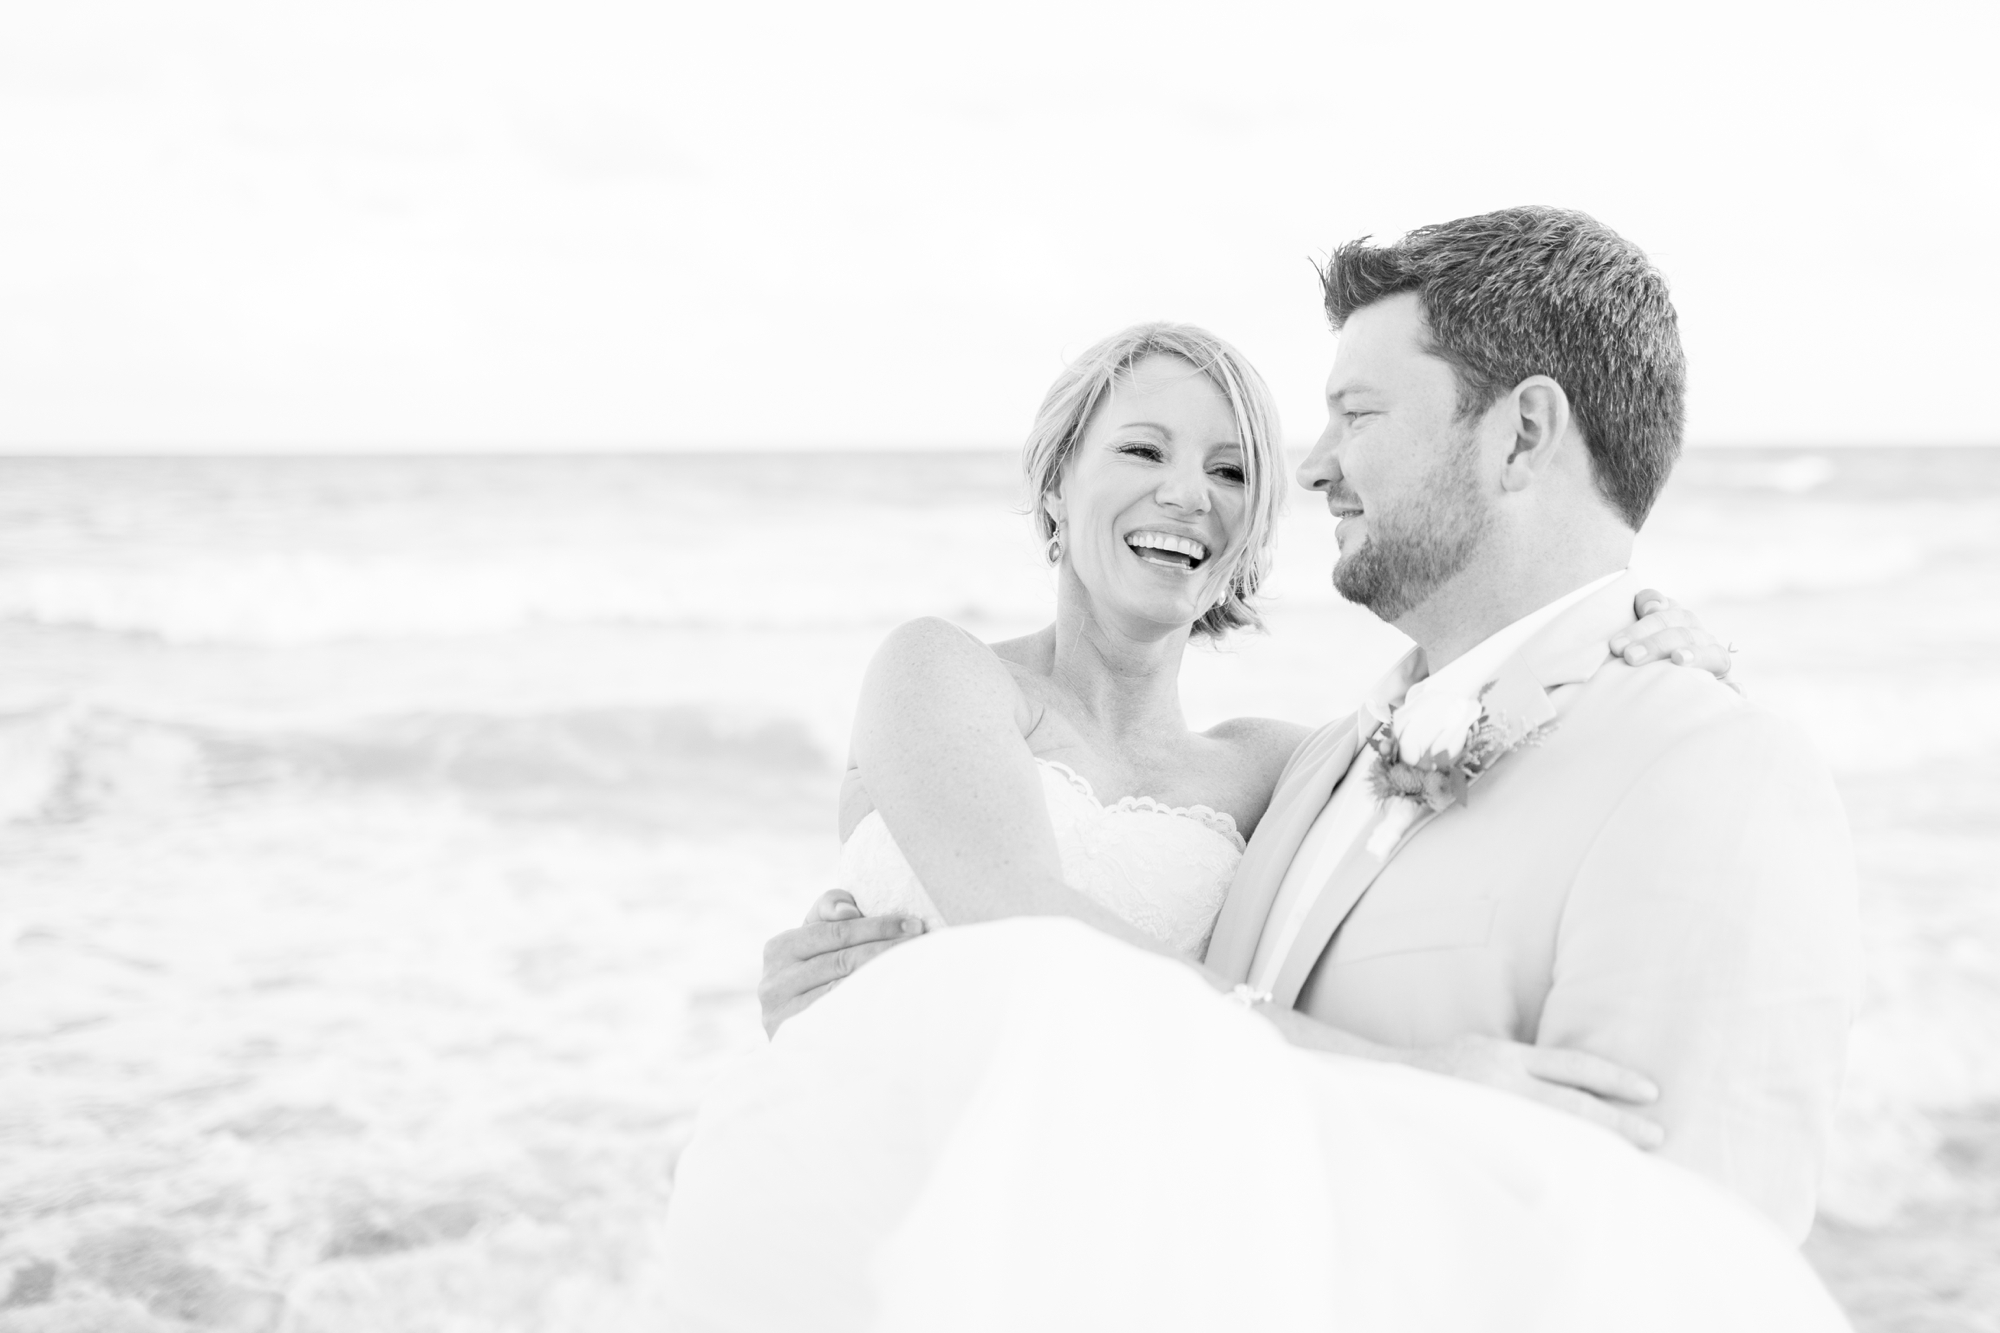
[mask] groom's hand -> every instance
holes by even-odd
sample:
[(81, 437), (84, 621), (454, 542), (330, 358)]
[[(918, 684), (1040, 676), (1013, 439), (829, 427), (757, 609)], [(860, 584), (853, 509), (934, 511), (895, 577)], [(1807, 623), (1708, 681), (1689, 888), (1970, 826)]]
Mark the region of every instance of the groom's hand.
[(758, 994), (766, 1033), (773, 1036), (783, 1022), (809, 1006), (866, 961), (895, 945), (924, 932), (921, 919), (889, 915), (872, 917), (863, 915), (851, 895), (834, 889), (817, 899), (800, 927), (780, 933), (767, 942)]
[(1648, 1079), (1610, 1061), (1579, 1050), (1537, 1046), (1478, 1036), (1464, 1036), (1444, 1045), (1415, 1052), (1412, 1064), (1521, 1095), (1613, 1130), (1643, 1149), (1657, 1149), (1665, 1142), (1665, 1131), (1655, 1122), (1627, 1108), (1656, 1102), (1659, 1090)]

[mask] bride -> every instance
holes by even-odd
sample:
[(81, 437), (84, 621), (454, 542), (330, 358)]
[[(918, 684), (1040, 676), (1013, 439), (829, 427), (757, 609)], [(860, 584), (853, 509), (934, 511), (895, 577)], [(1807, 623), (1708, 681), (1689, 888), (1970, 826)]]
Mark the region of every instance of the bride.
[[(1036, 521), (1058, 573), (1057, 620), (1038, 634), (988, 647), (942, 621), (917, 621), (889, 637), (865, 680), (842, 802), (841, 890), (821, 937), (859, 911), (887, 947), (900, 916), (928, 929), (832, 988), (859, 952), (801, 951), (771, 1046), (708, 1104), (677, 1172), (666, 1253), (684, 1326), (703, 1329), (1352, 1328), (1368, 1329), (1839, 1328), (1842, 1320), (1794, 1253), (1749, 1209), (1693, 1176), (1638, 1154), (1616, 1135), (1517, 1098), (1405, 1067), (1326, 1053), (1363, 1047), (1299, 1016), (1233, 1004), (1198, 964), (1239, 856), (1304, 728), (1256, 718), (1192, 732), (1181, 714), (1177, 674), (1188, 639), (1252, 625), (1282, 491), (1274, 413), (1261, 379), (1228, 344), (1189, 326), (1143, 325), (1101, 342), (1065, 371), (1046, 399), (1025, 453)], [(1727, 668), (1712, 639), (1662, 619), (1642, 622), (1623, 654)], [(1658, 1131), (1610, 1098), (1557, 1087), (1569, 1104), (1643, 1144)], [(1604, 1064), (1569, 1076), (1577, 1088), (1644, 1101), (1642, 1079)]]

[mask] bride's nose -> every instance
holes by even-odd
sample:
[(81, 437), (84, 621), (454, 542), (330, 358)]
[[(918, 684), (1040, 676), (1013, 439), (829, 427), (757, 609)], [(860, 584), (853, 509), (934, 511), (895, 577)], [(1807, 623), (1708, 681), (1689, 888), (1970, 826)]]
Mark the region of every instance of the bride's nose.
[(1163, 507), (1193, 514), (1206, 514), (1212, 506), (1211, 488), (1205, 471), (1191, 474), (1177, 474), (1164, 480), (1156, 492), (1156, 498)]

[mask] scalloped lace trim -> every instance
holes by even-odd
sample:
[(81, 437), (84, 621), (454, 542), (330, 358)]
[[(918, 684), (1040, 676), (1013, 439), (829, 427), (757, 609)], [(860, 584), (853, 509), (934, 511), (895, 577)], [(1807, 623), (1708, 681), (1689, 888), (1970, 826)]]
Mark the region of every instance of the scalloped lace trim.
[(1098, 797), (1089, 781), (1067, 765), (1059, 761), (1037, 757), (1036, 762), (1060, 774), (1081, 794), (1109, 813), (1132, 811), (1178, 816), (1190, 819), (1227, 838), (1241, 851), (1246, 845), (1231, 814), (1201, 804), (1186, 806), (1169, 806), (1150, 796), (1126, 796), (1108, 806)]

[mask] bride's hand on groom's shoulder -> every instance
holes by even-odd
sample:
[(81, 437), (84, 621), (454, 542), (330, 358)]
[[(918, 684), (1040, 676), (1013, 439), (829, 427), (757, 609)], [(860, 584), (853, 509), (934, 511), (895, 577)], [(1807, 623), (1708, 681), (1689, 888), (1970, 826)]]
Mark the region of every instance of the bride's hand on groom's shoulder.
[(1638, 622), (1609, 640), (1610, 653), (1634, 666), (1667, 661), (1704, 670), (1726, 680), (1732, 668), (1732, 650), (1726, 642), (1708, 630), (1691, 611), (1656, 590), (1647, 587), (1636, 594), (1633, 610)]
[(1533, 1045), (1468, 1034), (1440, 1046), (1402, 1052), (1404, 1063), (1516, 1094), (1558, 1110), (1566, 1111), (1616, 1132), (1643, 1149), (1658, 1149), (1665, 1141), (1665, 1131), (1655, 1122), (1629, 1108), (1658, 1101), (1658, 1089), (1645, 1077), (1603, 1058), (1579, 1050)]
[(895, 945), (923, 933), (923, 922), (907, 916), (864, 916), (850, 893), (832, 889), (815, 901), (801, 926), (780, 933), (766, 942), (759, 993), (763, 1025), (772, 1036), (786, 1020), (805, 1009), (868, 960)]

